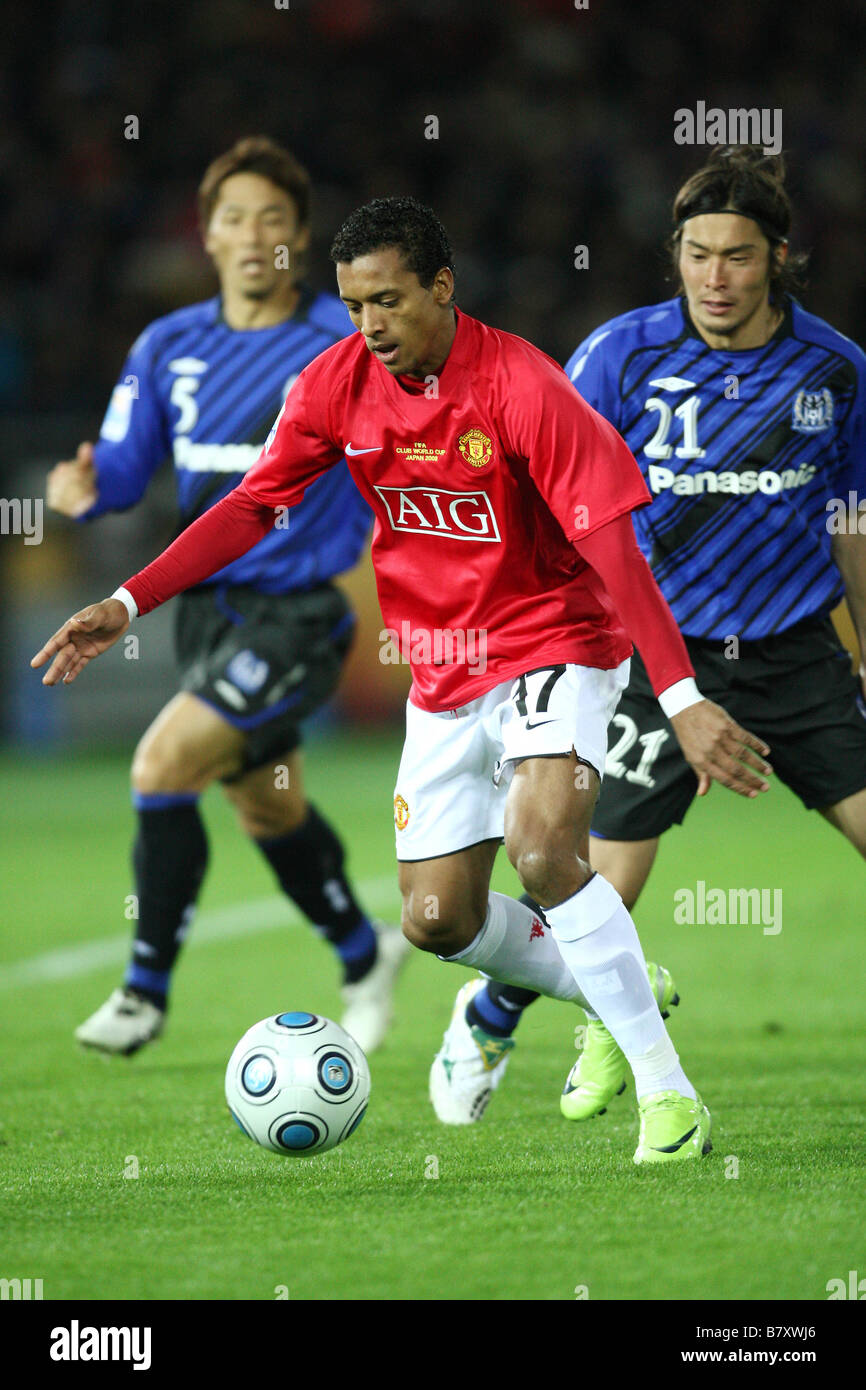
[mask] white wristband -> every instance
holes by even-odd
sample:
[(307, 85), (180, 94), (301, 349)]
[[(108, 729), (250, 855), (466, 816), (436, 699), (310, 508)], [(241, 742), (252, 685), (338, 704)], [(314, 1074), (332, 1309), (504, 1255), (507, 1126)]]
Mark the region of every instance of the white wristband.
[(668, 687), (657, 697), (663, 712), (667, 718), (671, 719), (690, 706), (704, 699), (699, 691), (694, 678), (690, 677), (681, 680)]
[(138, 616), (138, 610), (137, 605), (132, 595), (128, 590), (121, 586), (109, 597), (117, 599), (123, 603), (127, 610), (130, 621)]

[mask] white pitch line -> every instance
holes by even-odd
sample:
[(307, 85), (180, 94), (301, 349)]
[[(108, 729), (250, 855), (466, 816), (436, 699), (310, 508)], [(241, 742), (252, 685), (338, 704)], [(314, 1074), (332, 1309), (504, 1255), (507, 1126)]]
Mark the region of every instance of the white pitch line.
[[(129, 934), (121, 934), (54, 950), (0, 966), (0, 992), (34, 984), (69, 979), (125, 962), (130, 952), (131, 930)], [(194, 919), (186, 946), (233, 938), (261, 931), (283, 929), (307, 924), (305, 919), (284, 896), (274, 896), (203, 912)], [(395, 873), (361, 881), (357, 886), (359, 899), (373, 911), (396, 907), (399, 897)]]

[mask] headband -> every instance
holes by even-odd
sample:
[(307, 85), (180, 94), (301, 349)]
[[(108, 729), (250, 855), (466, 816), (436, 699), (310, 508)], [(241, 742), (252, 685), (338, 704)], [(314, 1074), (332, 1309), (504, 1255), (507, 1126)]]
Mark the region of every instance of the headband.
[(695, 209), (680, 220), (673, 235), (679, 235), (686, 222), (697, 216), (729, 213), (745, 217), (756, 222), (769, 241), (787, 244), (788, 238), (771, 224), (761, 217), (748, 210), (726, 206)]

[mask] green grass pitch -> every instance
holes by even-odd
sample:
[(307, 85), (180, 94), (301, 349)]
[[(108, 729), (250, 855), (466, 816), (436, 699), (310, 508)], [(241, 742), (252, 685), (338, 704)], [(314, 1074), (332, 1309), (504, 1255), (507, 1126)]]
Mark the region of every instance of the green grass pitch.
[[(366, 1122), (344, 1147), (317, 1159), (281, 1159), (251, 1145), (229, 1119), (222, 1093), (225, 1062), (242, 1031), (269, 1012), (305, 1008), (340, 1017), (336, 964), (327, 947), (279, 903), (266, 865), (236, 831), (230, 810), (215, 789), (203, 802), (213, 852), (200, 913), (176, 974), (170, 1023), (163, 1038), (133, 1059), (106, 1060), (77, 1050), (71, 1031), (119, 981), (130, 927), (124, 916), (132, 819), (125, 759), (54, 756), (41, 760), (2, 759), (3, 946), (0, 961), (3, 1073), (0, 1149), (1, 1276), (43, 1278), (45, 1299), (355, 1299), (390, 1300), (827, 1299), (827, 1281), (866, 1269), (862, 1144), (866, 1063), (862, 866), (845, 841), (780, 787), (751, 805), (717, 787), (665, 841), (637, 918), (646, 952), (672, 968), (683, 999), (669, 1026), (684, 1063), (714, 1113), (714, 1152), (699, 1164), (646, 1171), (632, 1165), (638, 1123), (631, 1089), (600, 1118), (576, 1127), (559, 1118), (558, 1094), (573, 1057), (578, 1011), (544, 999), (525, 1014), (508, 1078), (480, 1125), (460, 1130), (439, 1126), (427, 1099), (427, 1072), (464, 972), (417, 953), (401, 978), (396, 1026), (372, 1064), (373, 1092)], [(350, 869), (373, 913), (395, 921), (398, 909), (390, 808), (398, 738), (356, 738), (316, 743), (306, 757), (310, 794), (340, 828), (350, 848)], [(783, 930), (766, 935), (760, 925), (677, 925), (673, 892), (701, 880), (708, 885), (782, 889)], [(513, 893), (518, 884), (502, 853), (494, 886)]]

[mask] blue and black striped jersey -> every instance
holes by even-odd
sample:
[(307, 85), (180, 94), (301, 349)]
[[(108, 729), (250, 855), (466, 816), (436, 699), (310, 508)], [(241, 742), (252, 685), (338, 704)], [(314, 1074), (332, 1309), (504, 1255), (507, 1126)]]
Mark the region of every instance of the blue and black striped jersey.
[(758, 639), (832, 608), (844, 593), (841, 576), (832, 558), (827, 500), (866, 494), (866, 357), (857, 345), (789, 299), (783, 322), (766, 346), (727, 352), (709, 347), (693, 327), (681, 297), (614, 318), (589, 336), (568, 361), (566, 370), (581, 395), (620, 431), (637, 459), (654, 499), (651, 505), (632, 514), (637, 538), (683, 633), (693, 637)]
[[(303, 288), (294, 316), (273, 327), (235, 331), (223, 319), (219, 297), (178, 310), (151, 323), (132, 346), (111, 399), (94, 452), (99, 501), (83, 520), (132, 506), (142, 497), (154, 473), (168, 456), (173, 459), (180, 510), (186, 524), (234, 488), (257, 459), (286, 396), (298, 375), (315, 357), (354, 330), (344, 306), (335, 296)], [(372, 518), (343, 461), (309, 487), (302, 501), (255, 547), (208, 580), (208, 584), (246, 585), (268, 595), (306, 589), (352, 567), (363, 551)]]

